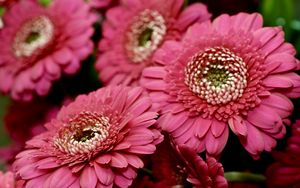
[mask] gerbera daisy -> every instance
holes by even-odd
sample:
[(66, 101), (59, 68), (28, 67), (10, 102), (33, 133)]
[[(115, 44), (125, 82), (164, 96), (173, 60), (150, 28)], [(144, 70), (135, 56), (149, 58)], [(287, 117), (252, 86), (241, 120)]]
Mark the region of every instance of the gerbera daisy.
[(54, 0), (46, 7), (39, 4), (36, 0), (30, 1), (21, 1), (15, 4), (5, 12), (3, 19), (4, 21), (4, 27), (0, 33), (0, 91), (6, 93), (10, 93), (13, 99), (20, 100), (31, 100), (34, 94), (42, 96), (47, 94), (51, 86), (53, 81), (59, 79), (63, 73), (68, 74), (73, 74), (79, 70), (81, 60), (85, 59), (91, 52), (93, 48), (93, 44), (90, 38), (93, 33), (93, 29), (92, 25), (96, 17), (89, 9), (89, 6), (81, 0)]
[(186, 31), (187, 27), (196, 22), (202, 22), (208, 20), (210, 16), (205, 5), (198, 3), (190, 6), (181, 12), (184, 0), (170, 0), (163, 2), (160, 0), (134, 0), (130, 1), (122, 0), (119, 6), (107, 10), (106, 19), (103, 24), (103, 37), (99, 44), (99, 57), (97, 61), (96, 68), (100, 73), (100, 79), (106, 84), (114, 84), (137, 85), (143, 69), (151, 64), (151, 59), (152, 55), (161, 45), (166, 39), (179, 39), (182, 33)]
[(268, 168), (267, 173), (267, 180), (270, 187), (282, 188), (293, 187), (295, 188), (300, 186), (300, 130), (300, 122), (299, 120), (293, 125), (292, 136), (288, 139), (288, 143), (286, 151), (282, 152), (275, 152), (273, 153), (275, 158), (277, 162), (273, 164)]
[(221, 163), (218, 163), (216, 159), (212, 157), (207, 157), (206, 161), (205, 161), (199, 156), (197, 154), (194, 150), (189, 147), (183, 145), (177, 147), (177, 151), (178, 151), (186, 167), (186, 170), (188, 174), (187, 179), (187, 181), (193, 185), (193, 187), (198, 188), (210, 187), (213, 188), (224, 188), (228, 187), (227, 181), (224, 177), (224, 171)]
[(43, 186), (60, 188), (67, 187), (80, 187), (84, 188), (107, 187), (128, 187), (132, 182), (136, 175), (136, 169), (143, 167), (143, 163), (140, 157), (144, 154), (153, 154), (156, 148), (155, 145), (162, 141), (162, 136), (158, 130), (153, 126), (156, 121), (157, 113), (151, 110), (152, 103), (149, 97), (145, 95), (142, 88), (130, 88), (118, 86), (103, 88), (88, 95), (81, 95), (72, 103), (66, 107), (62, 108), (56, 119), (45, 125), (48, 130), (40, 135), (27, 142), (28, 149), (17, 155), (14, 168), (21, 179), (25, 180), (26, 186), (31, 187)]
[(161, 106), (162, 114), (159, 123), (163, 130), (169, 132), (178, 144), (186, 144), (200, 152), (206, 150), (211, 155), (219, 155), (228, 140), (229, 127), (239, 138), (245, 148), (254, 158), (258, 158), (263, 150), (270, 151), (276, 144), (276, 139), (282, 138), (285, 133), (284, 123), (289, 123), (287, 119), (293, 110), (293, 105), (288, 97), (294, 98), (300, 96), (300, 78), (295, 72), (299, 63), (294, 57), (295, 51), (292, 45), (284, 42), (284, 33), (280, 27), (262, 27), (262, 17), (258, 14), (251, 14), (241, 13), (234, 16), (222, 15), (213, 21), (194, 25), (190, 27), (181, 42), (171, 41), (166, 42), (154, 55), (153, 61), (158, 65), (144, 69), (141, 85), (149, 91), (153, 101)]
[(170, 142), (166, 135), (164, 142), (158, 145), (157, 150), (152, 157), (151, 164), (152, 177), (150, 178), (147, 176), (137, 180), (134, 187), (157, 187), (161, 188), (182, 187), (191, 187), (191, 186), (199, 188), (222, 188), (227, 187), (227, 182), (224, 176), (224, 171), (222, 165), (213, 158), (209, 156), (205, 161), (192, 149), (187, 146), (179, 146), (173, 147)]

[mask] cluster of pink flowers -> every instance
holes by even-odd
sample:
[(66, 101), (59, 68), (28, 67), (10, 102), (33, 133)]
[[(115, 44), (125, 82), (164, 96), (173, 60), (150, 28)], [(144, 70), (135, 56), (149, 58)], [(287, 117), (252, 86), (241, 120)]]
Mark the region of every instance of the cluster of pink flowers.
[[(255, 160), (259, 159), (263, 151), (271, 152), (276, 145), (277, 141), (286, 135), (286, 127), (292, 124), (290, 118), (294, 108), (290, 99), (300, 97), (300, 77), (296, 72), (300, 67), (300, 63), (295, 57), (296, 52), (293, 46), (284, 40), (284, 34), (281, 27), (263, 27), (263, 17), (257, 13), (240, 13), (232, 16), (224, 14), (212, 19), (206, 5), (197, 2), (184, 7), (184, 0), (50, 0), (45, 2), (37, 0), (0, 1), (0, 6), (6, 7), (2, 17), (3, 26), (0, 30), (0, 92), (14, 100), (5, 118), (5, 126), (14, 143), (10, 146), (0, 150), (0, 158), (6, 161), (8, 172), (4, 173), (0, 172), (0, 188), (24, 187), (29, 188), (44, 187), (51, 188), (80, 187), (85, 188), (108, 187), (161, 187), (190, 186), (202, 188), (223, 188), (228, 187), (222, 164), (219, 160), (228, 141), (230, 132), (237, 136), (240, 143)], [(270, 186), (283, 187), (300, 184), (299, 151), (300, 128), (298, 123), (293, 128), (293, 136), (289, 139), (287, 152), (273, 154), (278, 161), (269, 168)], [(49, 95), (56, 96), (62, 93), (56, 93), (56, 84), (61, 85), (64, 79), (77, 76), (86, 64), (90, 64), (98, 74), (99, 81), (103, 84), (89, 92), (78, 93), (74, 96), (63, 96), (59, 106), (47, 102)], [(140, 175), (142, 171), (150, 171), (151, 176)]]

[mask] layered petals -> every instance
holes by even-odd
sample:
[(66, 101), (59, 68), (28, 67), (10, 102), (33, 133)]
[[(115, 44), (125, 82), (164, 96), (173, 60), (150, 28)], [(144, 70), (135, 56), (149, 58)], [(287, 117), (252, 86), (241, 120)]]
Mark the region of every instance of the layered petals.
[[(89, 188), (102, 187), (128, 187), (136, 176), (138, 168), (142, 168), (144, 164), (140, 156), (154, 153), (156, 149), (155, 145), (161, 142), (163, 138), (161, 134), (155, 127), (157, 114), (151, 107), (152, 103), (149, 97), (145, 94), (141, 88), (131, 88), (119, 86), (100, 89), (87, 95), (81, 95), (72, 103), (67, 106), (62, 108), (55, 119), (45, 125), (47, 131), (35, 137), (26, 143), (27, 150), (26, 150), (17, 155), (16, 160), (13, 166), (19, 177), (24, 180), (27, 187), (35, 186), (40, 181), (40, 186), (49, 187), (85, 187)], [(64, 176), (63, 180), (60, 176)]]
[[(140, 83), (150, 94), (157, 107), (161, 110), (162, 115), (158, 121), (159, 126), (170, 134), (177, 144), (188, 144), (195, 150), (199, 152), (206, 150), (210, 156), (218, 156), (226, 144), (230, 128), (237, 135), (246, 149), (256, 160), (262, 151), (271, 151), (276, 145), (276, 140), (282, 138), (285, 134), (285, 124), (289, 124), (288, 119), (293, 110), (293, 105), (289, 98), (295, 98), (300, 96), (299, 91), (300, 76), (295, 73), (299, 66), (299, 61), (294, 56), (296, 51), (290, 44), (284, 42), (284, 33), (280, 27), (263, 27), (262, 15), (256, 13), (252, 14), (241, 13), (233, 16), (225, 14), (218, 17), (211, 22), (196, 23), (189, 28), (181, 41), (170, 40), (166, 42), (154, 53), (153, 58), (155, 65), (144, 70)], [(197, 7), (189, 7), (191, 11)]]
[(285, 187), (296, 187), (300, 185), (300, 166), (299, 162), (300, 144), (299, 139), (300, 141), (300, 123), (298, 119), (294, 125), (293, 124), (292, 131), (292, 135), (288, 140), (287, 150), (279, 152), (274, 152), (273, 155), (277, 161), (274, 163), (268, 168), (267, 173), (267, 181), (270, 187), (282, 188)]
[(47, 95), (53, 82), (59, 79), (63, 74), (72, 75), (76, 73), (80, 68), (80, 62), (86, 58), (92, 51), (93, 45), (91, 38), (93, 31), (92, 25), (97, 18), (90, 10), (89, 6), (81, 0), (76, 1), (66, 0), (54, 0), (49, 6), (45, 7), (41, 5), (36, 1), (20, 1), (14, 4), (3, 14), (3, 19), (5, 27), (0, 31), (0, 77), (2, 81), (0, 83), (0, 91), (11, 96), (14, 100), (29, 101), (36, 95), (43, 96)]
[(103, 37), (99, 43), (99, 52), (97, 62), (95, 66), (99, 73), (99, 79), (106, 85), (115, 84), (134, 85), (138, 85), (141, 74), (145, 67), (152, 65), (152, 58), (155, 51), (168, 39), (179, 40), (188, 27), (194, 23), (200, 23), (208, 20), (212, 16), (208, 12), (206, 6), (200, 3), (193, 4), (182, 11), (184, 0), (171, 0), (162, 4), (160, 0), (154, 0), (150, 1), (144, 0), (131, 0), (129, 1), (121, 1), (119, 5), (108, 10), (106, 14), (106, 18), (103, 24), (103, 29), (102, 33)]

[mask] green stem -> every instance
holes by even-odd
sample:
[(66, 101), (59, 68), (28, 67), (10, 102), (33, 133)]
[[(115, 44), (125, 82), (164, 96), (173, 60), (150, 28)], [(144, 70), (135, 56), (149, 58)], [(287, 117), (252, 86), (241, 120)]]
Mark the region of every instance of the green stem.
[(0, 17), (2, 17), (5, 12), (5, 8), (0, 6)]
[(146, 168), (141, 168), (140, 170), (151, 176), (152, 175), (152, 171)]
[(261, 174), (257, 174), (246, 172), (228, 172), (224, 173), (225, 178), (230, 182), (262, 182), (266, 180), (265, 176)]

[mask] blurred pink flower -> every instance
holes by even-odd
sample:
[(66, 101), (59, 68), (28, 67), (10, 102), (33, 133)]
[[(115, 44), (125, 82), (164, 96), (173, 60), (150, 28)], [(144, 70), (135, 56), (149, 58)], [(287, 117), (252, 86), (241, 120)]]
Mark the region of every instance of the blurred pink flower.
[(107, 10), (106, 19), (103, 24), (103, 37), (99, 44), (99, 56), (96, 64), (96, 68), (100, 73), (99, 77), (106, 85), (111, 84), (137, 85), (143, 69), (151, 64), (151, 59), (152, 55), (161, 45), (165, 40), (172, 39), (176, 40), (181, 38), (181, 35), (186, 31), (187, 27), (196, 22), (202, 22), (208, 20), (210, 16), (205, 5), (198, 3), (191, 5), (182, 11), (184, 0), (170, 0), (163, 2), (160, 0), (122, 0), (119, 6)]
[[(43, 125), (49, 121), (56, 116), (59, 111), (60, 105), (55, 105), (50, 103), (43, 99), (38, 99), (32, 101), (28, 103), (16, 102), (12, 102), (8, 108), (6, 113), (4, 117), (4, 123), (5, 129), (9, 137), (12, 142), (11, 145), (6, 146), (0, 148), (0, 159), (8, 164), (12, 164), (15, 158), (15, 155), (24, 149), (25, 143), (27, 141), (33, 137), (45, 131), (46, 130)], [(65, 105), (70, 103), (72, 99), (66, 98), (63, 103)]]
[(162, 136), (159, 131), (154, 128), (155, 120), (158, 114), (151, 109), (152, 103), (149, 97), (144, 94), (142, 88), (132, 88), (118, 86), (114, 87), (109, 87), (100, 89), (87, 95), (81, 95), (72, 103), (67, 106), (62, 108), (57, 117), (45, 125), (48, 130), (27, 142), (27, 149), (16, 156), (16, 160), (13, 166), (17, 173), (25, 181), (27, 187), (35, 187), (40, 186), (61, 188), (66, 187), (80, 187), (84, 188), (107, 187), (128, 187), (136, 176), (137, 169), (143, 167), (143, 163), (140, 157), (145, 154), (153, 154), (156, 148), (155, 145), (162, 141)]
[(15, 178), (14, 174), (10, 171), (8, 171), (5, 173), (4, 174), (1, 170), (0, 173), (0, 188), (22, 188), (23, 186), (23, 181), (16, 181)]
[(300, 77), (294, 72), (300, 63), (294, 57), (295, 51), (292, 45), (284, 42), (284, 33), (280, 27), (262, 27), (263, 21), (261, 15), (241, 13), (233, 16), (222, 15), (213, 21), (194, 25), (190, 27), (181, 42), (173, 41), (168, 41), (154, 54), (153, 61), (158, 65), (144, 69), (141, 85), (148, 90), (156, 106), (160, 106), (162, 115), (158, 121), (163, 130), (169, 132), (178, 144), (186, 144), (200, 152), (205, 150), (211, 155), (216, 156), (220, 154), (227, 142), (229, 131), (229, 127), (239, 138), (244, 147), (256, 160), (263, 150), (270, 151), (276, 144), (276, 139), (282, 138), (286, 132), (284, 124), (289, 122), (287, 119), (293, 110), (293, 104), (288, 98), (295, 98), (300, 96)]
[(3, 188), (15, 188), (15, 180), (14, 175), (13, 173), (9, 171), (5, 173), (4, 173), (0, 171), (0, 187)]
[(93, 44), (90, 38), (94, 31), (92, 25), (96, 17), (90, 10), (89, 6), (84, 3), (83, 0), (53, 0), (51, 4), (47, 7), (42, 7), (36, 0), (28, 1), (21, 1), (15, 4), (5, 12), (3, 19), (4, 21), (4, 27), (0, 32), (0, 91), (4, 93), (9, 93), (13, 99), (17, 100), (30, 101), (35, 94), (42, 96), (47, 94), (51, 86), (53, 81), (59, 79), (62, 73), (69, 74), (73, 74), (80, 69), (80, 61), (84, 59), (92, 52)]
[(273, 153), (275, 158), (277, 162), (273, 164), (268, 168), (267, 173), (267, 180), (270, 187), (279, 188), (295, 188), (300, 186), (300, 122), (299, 120), (293, 125), (292, 130), (292, 135), (288, 140), (287, 148), (286, 151), (282, 152), (275, 152)]

